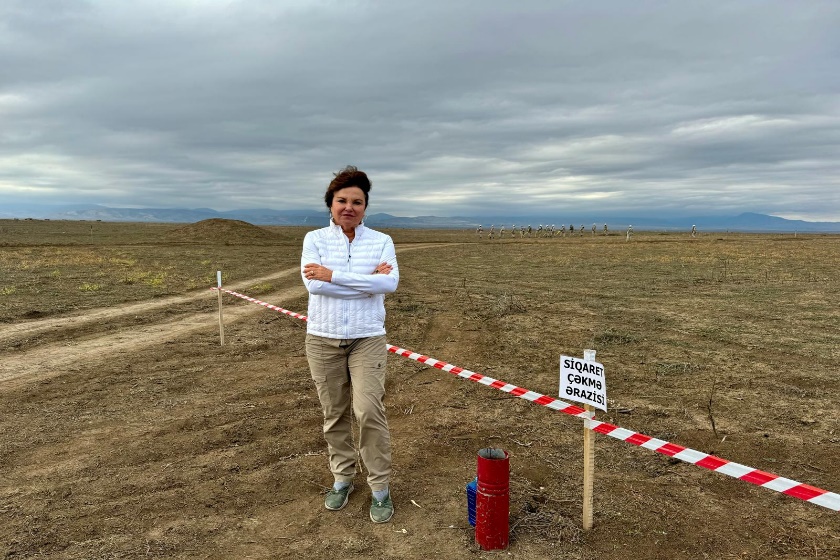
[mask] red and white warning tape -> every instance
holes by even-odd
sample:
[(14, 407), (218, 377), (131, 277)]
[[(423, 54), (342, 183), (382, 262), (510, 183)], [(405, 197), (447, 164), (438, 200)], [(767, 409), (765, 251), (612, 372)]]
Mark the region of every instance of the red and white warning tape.
[[(840, 511), (840, 495), (737, 463), (600, 421), (590, 420), (589, 427), (594, 431), (701, 467), (800, 499), (836, 511)], [(502, 391), (557, 411), (587, 420), (589, 414), (583, 409), (555, 398), (532, 391), (408, 350), (387, 344), (388, 351), (398, 355)], [(305, 321), (307, 317), (233, 291), (222, 289), (229, 294)]]

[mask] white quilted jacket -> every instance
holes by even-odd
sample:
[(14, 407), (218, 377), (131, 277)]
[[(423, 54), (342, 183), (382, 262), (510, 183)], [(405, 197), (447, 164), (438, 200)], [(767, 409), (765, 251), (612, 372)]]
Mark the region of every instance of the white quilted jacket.
[[(392, 239), (387, 235), (360, 225), (356, 229), (355, 238), (351, 244), (338, 225), (332, 224), (328, 227), (308, 232), (305, 237), (301, 259), (301, 270), (306, 264), (315, 263), (333, 270), (331, 283), (306, 279), (301, 271), (301, 276), (309, 292), (307, 333), (328, 338), (351, 339), (385, 335), (385, 318), (384, 295), (396, 291), (399, 279), (399, 271)], [(373, 274), (374, 269), (382, 262), (387, 262), (394, 268), (389, 274)]]

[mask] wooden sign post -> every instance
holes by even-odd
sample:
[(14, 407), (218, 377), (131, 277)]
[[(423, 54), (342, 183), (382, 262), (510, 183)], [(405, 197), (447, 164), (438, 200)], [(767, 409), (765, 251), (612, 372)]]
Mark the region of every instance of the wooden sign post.
[(582, 526), (584, 530), (590, 530), (593, 526), (593, 505), (594, 501), (593, 497), (594, 485), (594, 434), (590, 428), (590, 422), (594, 415), (590, 405), (587, 404), (583, 406), (591, 418), (584, 421), (583, 470), (583, 507)]
[[(589, 418), (584, 421), (584, 432), (583, 455), (584, 468), (583, 485), (583, 513), (582, 526), (584, 530), (590, 530), (593, 526), (594, 462), (595, 446), (594, 434), (591, 428), (591, 421), (594, 417), (594, 413), (590, 404), (584, 404), (584, 408)], [(587, 361), (594, 361), (596, 352), (595, 350), (584, 350), (584, 359)]]
[(224, 332), (223, 316), (222, 295), (222, 275), (221, 271), (217, 271), (217, 286), (219, 314), (220, 343), (223, 347), (225, 341)]
[(592, 427), (592, 422), (594, 418), (594, 408), (606, 410), (606, 382), (603, 366), (595, 361), (596, 350), (584, 350), (584, 359), (561, 356), (560, 365), (560, 398), (569, 398), (583, 403), (586, 416), (584, 420), (583, 441), (583, 515), (582, 526), (584, 530), (589, 530), (593, 527), (594, 463), (595, 448)]

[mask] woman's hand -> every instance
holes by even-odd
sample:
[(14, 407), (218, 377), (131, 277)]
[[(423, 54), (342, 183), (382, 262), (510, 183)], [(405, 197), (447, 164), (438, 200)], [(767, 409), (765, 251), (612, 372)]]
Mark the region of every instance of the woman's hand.
[(375, 268), (372, 274), (388, 274), (394, 269), (391, 265), (386, 262), (382, 262)]
[(307, 280), (317, 280), (327, 282), (331, 282), (332, 274), (332, 270), (314, 263), (309, 263), (304, 266), (303, 273)]

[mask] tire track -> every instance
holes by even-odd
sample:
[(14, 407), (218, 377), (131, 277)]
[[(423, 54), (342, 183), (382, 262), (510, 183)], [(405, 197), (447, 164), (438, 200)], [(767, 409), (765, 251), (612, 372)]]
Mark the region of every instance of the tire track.
[[(203, 289), (194, 293), (151, 300), (147, 300), (114, 307), (102, 308), (60, 317), (43, 319), (0, 327), (0, 344), (4, 344), (16, 339), (33, 336), (43, 332), (82, 327), (95, 322), (102, 322), (123, 316), (134, 315), (193, 301), (207, 297), (208, 289)], [(298, 273), (300, 268), (296, 266), (266, 276), (233, 283), (224, 287), (235, 290), (242, 289), (252, 284), (280, 279)]]
[[(62, 374), (62, 370), (78, 362), (83, 362), (87, 365), (108, 359), (115, 354), (127, 354), (199, 331), (218, 330), (218, 311), (214, 311), (193, 313), (157, 323), (133, 327), (81, 341), (49, 344), (31, 350), (4, 356), (0, 368), (0, 388), (14, 388), (24, 382), (29, 383)], [(238, 306), (224, 310), (225, 323), (234, 322), (263, 311), (262, 307), (248, 306)], [(306, 295), (303, 285), (270, 294), (271, 299), (281, 303)]]
[[(105, 360), (114, 355), (134, 352), (202, 330), (215, 330), (218, 326), (218, 310), (188, 314), (148, 324), (123, 328), (114, 332), (92, 333), (90, 338), (74, 341), (57, 341), (26, 350), (3, 354), (0, 363), (0, 388), (8, 389), (61, 374), (63, 370), (79, 362), (90, 364)], [(146, 313), (175, 305), (207, 298), (210, 294), (209, 290), (202, 290), (194, 293), (112, 307), (56, 318), (45, 319), (7, 326), (0, 328), (0, 343), (33, 336), (40, 333), (75, 329), (98, 322), (103, 329), (108, 329), (106, 321), (124, 316)], [(244, 288), (255, 283), (280, 279), (299, 273), (301, 267), (295, 266), (272, 274), (229, 284), (224, 287), (235, 290)], [(263, 311), (263, 307), (248, 306), (227, 307), (223, 313), (226, 325)], [(263, 296), (279, 305), (307, 294), (304, 286), (298, 285)], [(397, 253), (440, 246), (445, 244), (418, 244), (399, 248)]]

